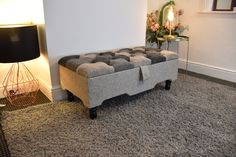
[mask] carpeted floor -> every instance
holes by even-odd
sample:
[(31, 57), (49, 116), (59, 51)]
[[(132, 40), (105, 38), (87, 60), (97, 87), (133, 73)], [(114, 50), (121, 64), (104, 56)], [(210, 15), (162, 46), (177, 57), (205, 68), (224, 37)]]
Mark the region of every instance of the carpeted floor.
[(16, 103), (17, 104), (12, 104), (5, 98), (0, 99), (0, 104), (5, 104), (6, 106), (1, 109), (4, 111), (12, 111), (21, 109), (29, 107), (29, 106), (33, 106), (45, 103), (49, 103), (50, 101), (39, 89), (39, 92), (37, 94), (36, 99), (34, 103), (31, 102), (31, 99), (28, 99), (27, 97), (23, 99), (19, 99), (21, 100)]
[(7, 106), (3, 107), (0, 107), (0, 157), (2, 156), (5, 157), (10, 157), (10, 153), (8, 147), (5, 137), (4, 133), (3, 132), (1, 122), (2, 124), (1, 117), (2, 119), (1, 113), (2, 115), (2, 111), (13, 111), (29, 107), (30, 106), (34, 106), (39, 104), (48, 103), (51, 101), (40, 91), (37, 94), (36, 101), (33, 103), (32, 104), (31, 99), (24, 98), (26, 99), (21, 99), (14, 104), (10, 104), (10, 102), (5, 98), (0, 99), (0, 104), (5, 105)]
[(0, 157), (10, 157), (10, 153), (8, 148), (7, 143), (5, 139), (5, 137), (2, 129), (1, 122), (0, 124)]
[(20, 110), (8, 112), (3, 111), (2, 124), (12, 157), (53, 156), (60, 156), (64, 157), (77, 156), (86, 157), (133, 156), (163, 156), (186, 157), (193, 156), (232, 157), (236, 156), (236, 88), (227, 86), (190, 76), (184, 79), (182, 74), (180, 74), (178, 80), (174, 82), (170, 91), (165, 91), (162, 84), (158, 85), (155, 89), (132, 97), (124, 96), (117, 97), (107, 101), (98, 110), (98, 118), (95, 120), (90, 120), (86, 115), (81, 103), (71, 103), (64, 101), (56, 103), (52, 103), (35, 106)]

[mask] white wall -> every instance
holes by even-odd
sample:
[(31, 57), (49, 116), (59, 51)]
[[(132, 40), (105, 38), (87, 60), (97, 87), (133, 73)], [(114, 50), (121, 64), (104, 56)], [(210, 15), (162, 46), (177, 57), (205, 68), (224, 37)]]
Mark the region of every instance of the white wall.
[[(186, 25), (189, 25), (189, 32), (186, 34), (190, 36), (190, 55), (189, 70), (207, 75), (234, 82), (236, 82), (236, 43), (236, 14), (207, 14), (199, 13), (199, 1), (195, 0), (175, 0), (178, 9), (184, 9), (184, 14), (181, 18), (181, 22)], [(186, 55), (186, 44), (182, 43), (180, 46), (180, 62), (179, 66), (184, 68), (185, 61)], [(149, 0), (149, 5), (156, 5), (156, 3), (162, 4), (167, 1), (161, 0)], [(149, 10), (154, 9), (149, 7)]]
[(128, 47), (134, 46), (145, 45), (145, 31), (147, 0), (101, 0), (97, 1), (93, 0), (44, 0), (44, 10), (46, 29), (47, 44), (50, 67), (52, 82), (52, 90), (57, 94), (54, 94), (54, 99), (61, 99), (60, 95), (61, 93), (57, 91), (60, 88), (58, 72), (58, 67), (57, 60), (63, 56), (74, 54), (79, 54), (94, 51)]
[(160, 12), (162, 5), (163, 7), (163, 3), (164, 4), (168, 1), (166, 0), (147, 0), (147, 4), (148, 2), (147, 7), (147, 11), (148, 13), (152, 12), (156, 10), (159, 10)]

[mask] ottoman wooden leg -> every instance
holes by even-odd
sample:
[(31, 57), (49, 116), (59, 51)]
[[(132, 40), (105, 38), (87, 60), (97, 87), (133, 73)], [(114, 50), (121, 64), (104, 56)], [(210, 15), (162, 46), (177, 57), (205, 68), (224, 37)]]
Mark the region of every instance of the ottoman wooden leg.
[(89, 115), (91, 119), (95, 119), (97, 116), (97, 110), (95, 106), (94, 108), (90, 108), (89, 111)]
[(172, 81), (170, 80), (166, 80), (165, 84), (165, 88), (166, 90), (170, 90)]
[(71, 92), (67, 90), (67, 100), (71, 102), (75, 100), (74, 96)]

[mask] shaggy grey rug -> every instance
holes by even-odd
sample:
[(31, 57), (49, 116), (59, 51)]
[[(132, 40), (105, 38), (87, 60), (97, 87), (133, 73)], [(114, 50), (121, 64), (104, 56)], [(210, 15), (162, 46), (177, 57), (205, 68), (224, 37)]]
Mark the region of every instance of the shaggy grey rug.
[(20, 110), (3, 113), (3, 120), (2, 124), (12, 157), (50, 157), (55, 156), (70, 157), (74, 156), (79, 157), (107, 157), (111, 156), (122, 157), (128, 156), (133, 157), (162, 156), (185, 157), (194, 156), (231, 157), (236, 156), (236, 89), (231, 87), (188, 76), (185, 80), (180, 74), (178, 80), (174, 82), (170, 91), (165, 91), (162, 84), (158, 85), (155, 89), (132, 97), (124, 96), (117, 97), (107, 101), (98, 110), (98, 118), (95, 120), (90, 120), (85, 113), (86, 112), (80, 103), (71, 103), (64, 101), (56, 103), (46, 104), (35, 106)]

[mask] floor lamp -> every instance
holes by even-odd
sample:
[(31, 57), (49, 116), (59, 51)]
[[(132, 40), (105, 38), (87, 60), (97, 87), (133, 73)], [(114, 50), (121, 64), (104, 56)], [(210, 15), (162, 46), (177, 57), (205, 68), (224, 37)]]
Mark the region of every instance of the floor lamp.
[(40, 53), (38, 41), (37, 26), (35, 25), (9, 25), (7, 26), (0, 26), (0, 63), (13, 63), (5, 78), (3, 82), (3, 92), (4, 96), (8, 99), (11, 104), (18, 104), (23, 98), (29, 100), (33, 103), (36, 99), (37, 93), (39, 90), (39, 86), (38, 81), (29, 70), (22, 62), (34, 59), (40, 56)]

